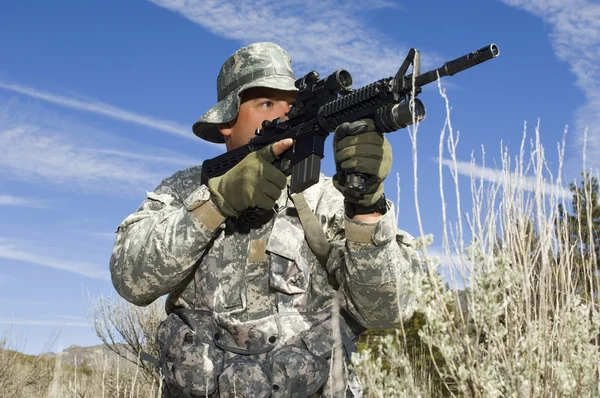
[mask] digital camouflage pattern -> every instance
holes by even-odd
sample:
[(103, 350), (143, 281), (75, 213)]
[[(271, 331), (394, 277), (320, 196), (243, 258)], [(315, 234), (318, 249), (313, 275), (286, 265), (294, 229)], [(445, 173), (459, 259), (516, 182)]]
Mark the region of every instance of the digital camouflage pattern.
[[(421, 268), (415, 251), (410, 247), (411, 237), (396, 228), (392, 203), (388, 202), (390, 210), (374, 225), (348, 219), (344, 214), (342, 194), (334, 188), (331, 179), (323, 176), (319, 182), (304, 192), (307, 203), (318, 219), (332, 247), (326, 269), (335, 276), (340, 287), (337, 292), (329, 285), (326, 271), (308, 247), (292, 201), (284, 194), (277, 202), (277, 210), (248, 230), (227, 219), (211, 230), (202, 219), (213, 210), (201, 213), (197, 210), (214, 207), (207, 187), (200, 183), (200, 166), (179, 172), (163, 181), (145, 200), (137, 212), (127, 217), (119, 227), (110, 263), (113, 284), (121, 296), (136, 305), (146, 305), (168, 292), (167, 312), (172, 314), (159, 330), (159, 341), (167, 343), (165, 354), (165, 379), (180, 382), (195, 379), (194, 390), (202, 390), (213, 396), (231, 396), (233, 389), (241, 396), (263, 396), (282, 397), (319, 396), (321, 390), (328, 387), (329, 360), (334, 343), (331, 314), (332, 301), (336, 295), (347, 315), (339, 320), (345, 352), (354, 350), (356, 339), (355, 322), (366, 328), (382, 329), (392, 327), (411, 315), (411, 300), (406, 280), (408, 274)], [(248, 393), (239, 393), (242, 388), (258, 388)], [(198, 366), (196, 372), (184, 372)], [(174, 330), (173, 323), (181, 323)]]
[(275, 43), (261, 42), (242, 47), (226, 60), (222, 66), (217, 80), (218, 103), (197, 120), (193, 127), (193, 131), (198, 137), (211, 142), (224, 143), (224, 139), (215, 125), (235, 120), (239, 109), (240, 101), (240, 95), (243, 91), (253, 87), (265, 87), (287, 91), (296, 91), (297, 89), (294, 84), (296, 79), (291, 64), (291, 59), (288, 53)]
[[(197, 166), (175, 173), (150, 192), (137, 211), (119, 225), (110, 263), (112, 281), (118, 293), (132, 304), (145, 306), (167, 293), (167, 319), (160, 324), (156, 339), (162, 351), (158, 363), (165, 382), (165, 397), (184, 397), (360, 397), (361, 389), (357, 376), (345, 367), (340, 380), (330, 377), (330, 363), (337, 336), (341, 336), (345, 362), (356, 347), (357, 336), (364, 328), (385, 329), (395, 326), (412, 314), (412, 298), (409, 293), (408, 274), (420, 270), (420, 263), (408, 234), (396, 228), (392, 203), (388, 201), (389, 211), (376, 223), (362, 223), (345, 217), (343, 196), (334, 186), (331, 179), (321, 175), (320, 181), (303, 192), (306, 203), (315, 217), (314, 231), (321, 227), (330, 248), (328, 257), (320, 255), (321, 263), (309, 247), (293, 201), (285, 192), (270, 211), (253, 225), (243, 225), (221, 214), (211, 200), (209, 188), (201, 183), (201, 167)], [(194, 124), (194, 133), (207, 141), (223, 142), (215, 123), (232, 121), (237, 115), (241, 91), (259, 86), (295, 91), (291, 61), (286, 52), (273, 43), (256, 43), (239, 50), (223, 64), (217, 83), (219, 102)], [(341, 304), (341, 316), (333, 320), (332, 310), (335, 298)]]

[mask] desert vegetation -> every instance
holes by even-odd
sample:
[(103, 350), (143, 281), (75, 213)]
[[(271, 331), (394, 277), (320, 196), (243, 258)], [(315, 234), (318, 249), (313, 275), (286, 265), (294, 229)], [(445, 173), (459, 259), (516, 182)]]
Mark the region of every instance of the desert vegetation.
[[(599, 397), (599, 350), (600, 314), (598, 304), (598, 253), (600, 218), (597, 177), (585, 170), (579, 183), (570, 183), (566, 189), (561, 176), (565, 143), (559, 144), (559, 166), (552, 171), (545, 159), (538, 125), (529, 139), (525, 133), (518, 155), (512, 157), (506, 147), (501, 152), (501, 170), (485, 175), (472, 164), (470, 208), (465, 208), (458, 187), (457, 136), (452, 129), (449, 116), (440, 138), (440, 190), (443, 225), (442, 244), (445, 252), (435, 254), (428, 250), (433, 238), (421, 232), (419, 242), (425, 260), (425, 272), (414, 276), (416, 303), (414, 318), (398, 330), (385, 332), (354, 356), (353, 363), (365, 385), (367, 397), (414, 396), (509, 397)], [(451, 265), (460, 279), (469, 283), (462, 292), (448, 288), (437, 271), (442, 264)], [(456, 208), (446, 208), (442, 158), (448, 159)], [(416, 164), (416, 134), (412, 133), (414, 159)], [(419, 188), (415, 183), (415, 197)]]
[[(459, 163), (456, 156), (458, 134), (453, 131), (448, 106), (446, 123), (439, 138), (439, 180), (441, 232), (437, 237), (443, 250), (432, 250), (433, 237), (420, 226), (415, 243), (423, 258), (423, 272), (409, 276), (415, 298), (413, 317), (395, 330), (365, 332), (361, 338), (358, 352), (353, 355), (352, 365), (362, 380), (367, 397), (600, 397), (599, 354), (600, 314), (598, 294), (598, 266), (600, 218), (598, 178), (584, 165), (580, 181), (567, 184), (563, 175), (564, 140), (559, 146), (559, 163), (553, 170), (547, 162), (538, 124), (532, 132), (524, 131), (522, 144), (515, 155), (501, 145), (500, 166), (494, 173), (479, 171), (473, 156), (469, 192), (459, 187)], [(140, 361), (141, 352), (159, 355), (152, 338), (164, 312), (162, 300), (141, 309), (117, 299), (99, 298), (90, 305), (90, 322), (97, 334), (109, 350), (92, 361), (88, 358), (79, 363), (62, 363), (60, 355), (50, 359), (19, 354), (8, 328), (0, 340), (0, 396), (12, 397), (160, 397), (160, 377), (149, 363)], [(408, 130), (413, 147), (414, 195), (419, 198), (417, 150), (418, 129), (418, 125)], [(443, 281), (439, 267), (452, 267), (452, 281)], [(478, 163), (484, 164), (485, 156), (483, 152)], [(421, 212), (416, 199), (416, 214)]]
[[(52, 398), (125, 398), (160, 397), (161, 384), (157, 373), (146, 363), (140, 360), (142, 350), (155, 355), (153, 338), (149, 338), (149, 333), (153, 333), (157, 324), (156, 319), (164, 314), (164, 300), (159, 300), (147, 307), (135, 307), (122, 300), (102, 297), (94, 299), (89, 308), (90, 323), (104, 344), (100, 346), (90, 347), (81, 347), (73, 346), (58, 354), (26, 355), (19, 352), (20, 347), (11, 328), (7, 328), (0, 339), (0, 397), (23, 398), (47, 397)], [(57, 329), (47, 344), (48, 350), (59, 332)]]

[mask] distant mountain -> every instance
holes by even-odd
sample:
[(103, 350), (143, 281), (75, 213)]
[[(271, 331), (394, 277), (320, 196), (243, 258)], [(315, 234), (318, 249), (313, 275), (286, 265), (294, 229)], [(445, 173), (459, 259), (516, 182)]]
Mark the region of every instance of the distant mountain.
[[(67, 365), (73, 367), (80, 367), (83, 365), (96, 370), (110, 369), (114, 370), (125, 367), (133, 367), (133, 364), (121, 357), (111, 350), (104, 344), (99, 345), (84, 347), (73, 345), (58, 353), (45, 353), (38, 356), (41, 358), (51, 360), (53, 359), (60, 360), (63, 365)], [(125, 350), (125, 345), (121, 344), (113, 346), (121, 353), (135, 361), (135, 357)]]

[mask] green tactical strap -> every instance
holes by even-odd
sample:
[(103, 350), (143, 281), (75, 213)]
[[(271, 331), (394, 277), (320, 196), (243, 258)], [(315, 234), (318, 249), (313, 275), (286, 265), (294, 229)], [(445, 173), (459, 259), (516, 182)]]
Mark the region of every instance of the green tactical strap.
[(311, 250), (320, 263), (324, 268), (327, 274), (330, 285), (336, 290), (340, 287), (334, 275), (329, 274), (326, 267), (327, 262), (329, 257), (330, 245), (320, 224), (316, 216), (309, 207), (303, 194), (301, 192), (291, 195), (291, 199), (298, 213), (298, 216), (305, 233), (305, 238)]
[(308, 205), (304, 196), (302, 193), (292, 194), (291, 198), (296, 208), (302, 226), (305, 232), (305, 238), (310, 248), (317, 258), (321, 265), (326, 266), (329, 255), (330, 246), (317, 218)]

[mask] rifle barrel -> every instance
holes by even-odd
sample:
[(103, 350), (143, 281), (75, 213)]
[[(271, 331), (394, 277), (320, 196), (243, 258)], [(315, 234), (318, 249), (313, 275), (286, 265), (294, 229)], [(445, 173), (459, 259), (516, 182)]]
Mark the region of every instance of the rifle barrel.
[[(450, 61), (446, 62), (443, 66), (437, 69), (426, 72), (416, 77), (415, 82), (416, 87), (421, 87), (438, 79), (437, 77), (450, 76), (496, 57), (499, 55), (499, 47), (495, 44), (491, 44), (487, 46)], [(412, 89), (412, 75), (405, 76), (406, 82), (405, 88)]]

